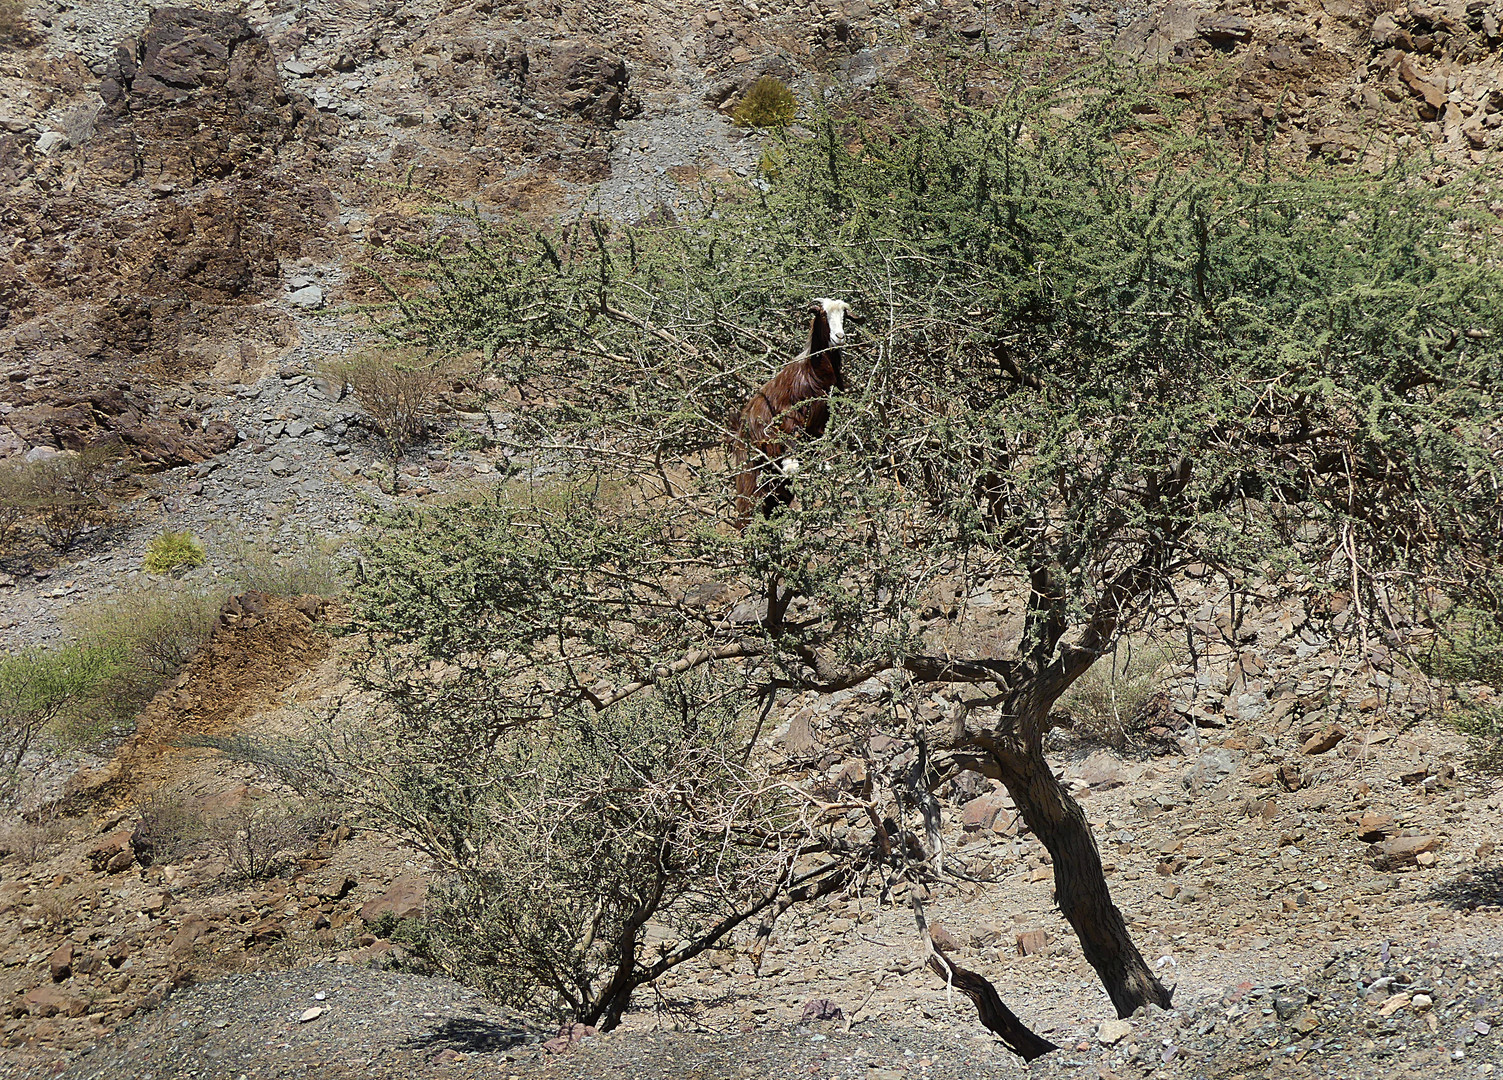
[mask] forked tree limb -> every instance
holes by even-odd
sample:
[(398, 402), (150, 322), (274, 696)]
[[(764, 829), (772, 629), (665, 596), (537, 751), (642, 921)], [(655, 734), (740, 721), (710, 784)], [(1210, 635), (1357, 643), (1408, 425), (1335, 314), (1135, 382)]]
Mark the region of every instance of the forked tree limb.
[(958, 966), (935, 947), (928, 959), (928, 966), (939, 976), (968, 996), (974, 1004), (981, 1023), (1000, 1038), (1009, 1050), (1029, 1062), (1060, 1047), (1035, 1033), (1025, 1025), (1005, 1005), (991, 982), (982, 975)]

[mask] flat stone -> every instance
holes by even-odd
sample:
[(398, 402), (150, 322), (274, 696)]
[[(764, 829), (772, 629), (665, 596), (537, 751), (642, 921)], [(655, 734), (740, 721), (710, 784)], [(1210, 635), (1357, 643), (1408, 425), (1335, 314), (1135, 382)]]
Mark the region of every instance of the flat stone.
[(1327, 752), (1340, 743), (1346, 736), (1346, 730), (1335, 724), (1328, 726), (1318, 733), (1310, 737), (1300, 748), (1303, 755), (1315, 755)]
[(61, 983), (71, 975), (74, 961), (74, 950), (72, 942), (64, 942), (49, 957), (49, 970), (51, 978), (54, 983)]
[(1048, 943), (1049, 937), (1047, 931), (1040, 929), (1035, 929), (1018, 934), (1016, 938), (1016, 946), (1019, 955), (1025, 956), (1038, 954)]
[(287, 298), (289, 303), (305, 309), (314, 310), (324, 306), (324, 295), (322, 289), (316, 285), (309, 285), (298, 289), (289, 294)]
[(976, 831), (992, 829), (1005, 808), (1004, 798), (998, 794), (986, 794), (966, 802), (962, 808), (962, 823), (965, 830)]
[(60, 132), (52, 131), (46, 131), (39, 136), (35, 145), (38, 152), (45, 156), (66, 148), (69, 144), (67, 137)]
[(1396, 828), (1395, 820), (1391, 815), (1385, 814), (1368, 813), (1362, 816), (1357, 825), (1358, 839), (1368, 843), (1378, 842), (1392, 835)]
[(426, 884), (418, 877), (404, 877), (396, 880), (382, 896), (367, 902), (359, 910), (359, 917), (368, 924), (372, 923), (388, 912), (398, 919), (423, 918), (426, 905)]
[(1421, 854), (1434, 851), (1440, 848), (1442, 843), (1440, 837), (1432, 835), (1420, 835), (1418, 836), (1397, 836), (1373, 845), (1372, 854), (1374, 861), (1380, 866), (1396, 866), (1408, 863), (1414, 863)]
[(1102, 1022), (1098, 1027), (1096, 1036), (1100, 1042), (1106, 1045), (1114, 1045), (1132, 1034), (1132, 1027), (1129, 1022), (1117, 1019), (1113, 1019)]

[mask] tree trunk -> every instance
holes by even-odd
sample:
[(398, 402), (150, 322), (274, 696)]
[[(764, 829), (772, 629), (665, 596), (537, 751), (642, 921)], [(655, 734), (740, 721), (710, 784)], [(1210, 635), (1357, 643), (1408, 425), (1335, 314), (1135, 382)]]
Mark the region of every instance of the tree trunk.
[[(1024, 819), (1049, 852), (1054, 864), (1056, 902), (1078, 936), (1086, 957), (1102, 981), (1120, 1017), (1125, 1018), (1147, 1003), (1169, 1008), (1171, 993), (1156, 979), (1131, 940), (1119, 909), (1112, 902), (1098, 851), (1083, 810), (1059, 782), (1035, 739), (1028, 739), (1031, 744), (1000, 760), (1003, 781)], [(1044, 725), (1018, 725), (1021, 731), (1043, 731)]]
[(603, 999), (582, 1018), (585, 1024), (596, 1027), (599, 1032), (609, 1032), (619, 1026), (628, 1007), (637, 984), (629, 981), (610, 988), (610, 996)]

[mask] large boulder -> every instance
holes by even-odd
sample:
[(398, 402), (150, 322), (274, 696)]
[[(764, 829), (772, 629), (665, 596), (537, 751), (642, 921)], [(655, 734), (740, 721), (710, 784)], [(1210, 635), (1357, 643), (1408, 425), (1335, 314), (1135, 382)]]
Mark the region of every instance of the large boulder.
[(630, 76), (625, 60), (596, 43), (565, 40), (551, 44), (530, 62), (529, 70), (535, 96), (601, 128), (613, 128), (621, 119), (629, 119), (641, 113), (642, 105), (630, 88)]

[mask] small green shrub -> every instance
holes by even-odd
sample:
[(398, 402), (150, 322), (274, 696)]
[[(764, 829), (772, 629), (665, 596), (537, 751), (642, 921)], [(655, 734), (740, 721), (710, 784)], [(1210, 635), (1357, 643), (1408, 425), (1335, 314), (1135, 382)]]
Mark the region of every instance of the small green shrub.
[(764, 75), (756, 81), (743, 97), (732, 113), (733, 122), (738, 126), (765, 128), (785, 128), (793, 122), (797, 113), (798, 103), (790, 88), (781, 80), (774, 76)]
[(31, 648), (0, 658), (0, 806), (14, 800), (20, 789), (25, 755), (45, 735), (71, 739), (79, 724), (99, 710), (124, 658), (121, 650), (113, 648), (71, 645), (53, 649)]
[(1142, 730), (1145, 707), (1155, 698), (1159, 687), (1159, 670), (1169, 657), (1166, 651), (1156, 646), (1138, 643), (1124, 645), (1115, 656), (1102, 658), (1067, 691), (1058, 705), (1071, 719), (1073, 727), (1088, 740), (1121, 750), (1136, 742)]
[(165, 531), (151, 540), (143, 560), (144, 569), (152, 573), (167, 573), (180, 567), (197, 567), (203, 565), (206, 557), (203, 545), (188, 531)]

